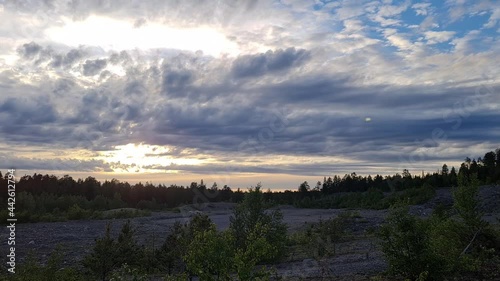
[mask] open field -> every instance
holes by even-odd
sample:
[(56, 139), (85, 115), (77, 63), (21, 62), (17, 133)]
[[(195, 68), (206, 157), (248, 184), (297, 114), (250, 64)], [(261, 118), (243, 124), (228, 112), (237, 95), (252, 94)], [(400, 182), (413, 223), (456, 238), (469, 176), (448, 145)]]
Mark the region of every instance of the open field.
[[(335, 254), (330, 257), (319, 259), (311, 258), (311, 254), (300, 252), (290, 254), (287, 259), (275, 265), (278, 274), (289, 280), (316, 277), (327, 275), (360, 280), (367, 276), (384, 271), (387, 266), (373, 233), (384, 221), (389, 210), (360, 210), (350, 210), (355, 215), (347, 226), (346, 237), (339, 242), (320, 241), (334, 250)], [(17, 235), (16, 241), (18, 261), (22, 262), (31, 250), (44, 261), (57, 245), (61, 245), (65, 254), (64, 263), (68, 265), (77, 263), (82, 257), (90, 252), (95, 238), (103, 235), (106, 224), (111, 221), (113, 229), (112, 234), (116, 236), (126, 219), (115, 219), (111, 220), (86, 220), (48, 223), (34, 223), (18, 224), (16, 230)], [(137, 238), (140, 243), (150, 246), (158, 247), (162, 244), (169, 229), (176, 221), (188, 221), (194, 211), (179, 212), (154, 212), (148, 217), (140, 217), (131, 219), (132, 224), (137, 230)], [(290, 206), (277, 206), (282, 212), (290, 233), (306, 228), (309, 224), (337, 216), (348, 210), (342, 209), (300, 209)], [(492, 223), (497, 223), (500, 216), (500, 188), (496, 186), (485, 186), (480, 189), (481, 206), (485, 213), (485, 219)], [(207, 214), (219, 229), (225, 229), (229, 227), (230, 218), (235, 204), (228, 203), (202, 205), (200, 211)], [(429, 215), (438, 204), (448, 205), (452, 203), (450, 189), (439, 189), (432, 200), (424, 204), (410, 207), (411, 212), (423, 216)], [(8, 234), (2, 231), (0, 239), (5, 242)], [(3, 242), (2, 251), (6, 250), (7, 245)]]

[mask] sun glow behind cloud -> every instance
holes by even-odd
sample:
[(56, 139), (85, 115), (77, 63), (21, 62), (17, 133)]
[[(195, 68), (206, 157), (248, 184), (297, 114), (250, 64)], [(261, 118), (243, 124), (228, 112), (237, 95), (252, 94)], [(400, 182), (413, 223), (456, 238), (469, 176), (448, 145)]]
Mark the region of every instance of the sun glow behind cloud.
[(205, 161), (193, 158), (175, 157), (171, 155), (172, 151), (172, 148), (163, 146), (151, 145), (141, 143), (137, 144), (130, 143), (128, 144), (115, 146), (115, 150), (102, 152), (100, 157), (97, 158), (111, 165), (115, 172), (161, 172), (175, 173), (175, 170), (168, 169), (158, 169), (158, 167), (166, 167), (174, 165), (199, 165), (204, 163)]
[(194, 28), (177, 28), (155, 23), (151, 23), (138, 27), (134, 27), (133, 23), (127, 21), (97, 16), (91, 16), (83, 21), (73, 21), (67, 18), (63, 19), (64, 26), (49, 28), (45, 33), (49, 40), (72, 46), (86, 45), (93, 46), (98, 46), (106, 50), (115, 50), (146, 49), (164, 48), (191, 51), (195, 52), (199, 50), (208, 55), (217, 56), (225, 54), (234, 56), (238, 54), (239, 50), (237, 44), (227, 39), (225, 35), (211, 27), (201, 26)]

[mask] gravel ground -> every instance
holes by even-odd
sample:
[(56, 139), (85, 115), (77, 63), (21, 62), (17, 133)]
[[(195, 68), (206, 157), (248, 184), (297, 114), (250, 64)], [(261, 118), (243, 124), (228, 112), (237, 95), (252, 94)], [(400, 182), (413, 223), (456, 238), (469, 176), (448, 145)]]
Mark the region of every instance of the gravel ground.
[[(74, 264), (91, 251), (95, 239), (103, 235), (107, 223), (112, 222), (112, 235), (117, 236), (122, 225), (127, 219), (114, 219), (112, 220), (88, 220), (46, 223), (35, 223), (17, 224), (16, 229), (16, 251), (17, 261), (23, 262), (30, 250), (44, 261), (58, 244), (62, 245), (65, 255), (64, 264)], [(278, 272), (289, 280), (296, 278), (307, 278), (323, 276), (327, 274), (333, 276), (362, 276), (384, 271), (387, 266), (380, 251), (375, 247), (376, 241), (368, 237), (349, 242), (332, 258), (321, 260), (306, 259), (302, 260), (292, 260), (275, 265)], [(137, 230), (137, 238), (140, 243), (158, 246), (162, 244), (166, 234), (175, 221), (185, 222), (196, 212), (191, 209), (180, 213), (164, 212), (153, 212), (151, 216), (130, 219)], [(290, 231), (296, 231), (308, 223), (314, 222), (336, 216), (347, 210), (337, 209), (298, 209), (291, 206), (279, 206)], [(357, 210), (360, 216), (353, 225), (351, 231), (358, 237), (362, 237), (364, 232), (369, 228), (375, 229), (382, 224), (388, 212), (387, 210)], [(481, 208), (486, 211), (486, 219), (495, 223), (500, 213), (500, 186), (487, 186), (480, 189)], [(220, 230), (227, 229), (234, 204), (226, 203), (219, 203), (206, 205), (200, 211), (207, 214)], [(429, 215), (434, 207), (439, 204), (452, 205), (452, 199), (450, 189), (439, 189), (434, 199), (422, 205), (412, 206), (411, 211), (416, 214), (423, 216)], [(6, 229), (0, 233), (0, 241), (4, 241), (1, 246), (2, 253), (6, 253), (8, 248), (6, 241), (9, 233)]]

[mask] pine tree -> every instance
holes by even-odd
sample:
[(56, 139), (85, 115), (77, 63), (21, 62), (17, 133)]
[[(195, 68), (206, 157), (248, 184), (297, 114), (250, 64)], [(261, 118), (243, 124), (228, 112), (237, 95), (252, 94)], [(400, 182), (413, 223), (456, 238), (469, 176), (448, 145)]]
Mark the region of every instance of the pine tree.
[(130, 220), (128, 220), (123, 226), (118, 238), (117, 249), (117, 256), (118, 258), (117, 263), (120, 265), (126, 264), (132, 266), (140, 265), (139, 264), (141, 257), (141, 252), (142, 254), (141, 248), (137, 243), (134, 238), (135, 232), (131, 225)]
[(106, 280), (108, 275), (112, 271), (117, 267), (118, 263), (118, 259), (117, 244), (110, 234), (111, 225), (109, 222), (106, 227), (106, 231), (104, 237), (95, 240), (95, 244), (93, 250), (89, 255), (84, 258), (83, 263), (84, 267), (88, 269), (104, 281)]

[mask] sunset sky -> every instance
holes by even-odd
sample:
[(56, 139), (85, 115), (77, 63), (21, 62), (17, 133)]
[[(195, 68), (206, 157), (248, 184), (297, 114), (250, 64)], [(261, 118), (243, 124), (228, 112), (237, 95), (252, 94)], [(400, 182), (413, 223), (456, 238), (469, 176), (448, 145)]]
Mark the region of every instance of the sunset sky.
[(246, 187), (262, 182), (264, 188), (295, 188), (306, 179), (312, 185), (325, 176), (348, 173), (388, 175), (407, 169), (412, 173), (434, 172), (445, 163), (457, 166), (465, 157), (476, 158), (500, 146), (500, 5), (498, 1), (441, 0), (437, 1), (304, 1), (159, 1), (71, 0), (19, 1), (0, 0), (0, 169), (17, 168), (17, 176), (36, 172), (77, 177), (93, 176), (100, 180), (110, 179), (184, 185), (203, 179), (209, 185), (215, 181), (219, 186)]

